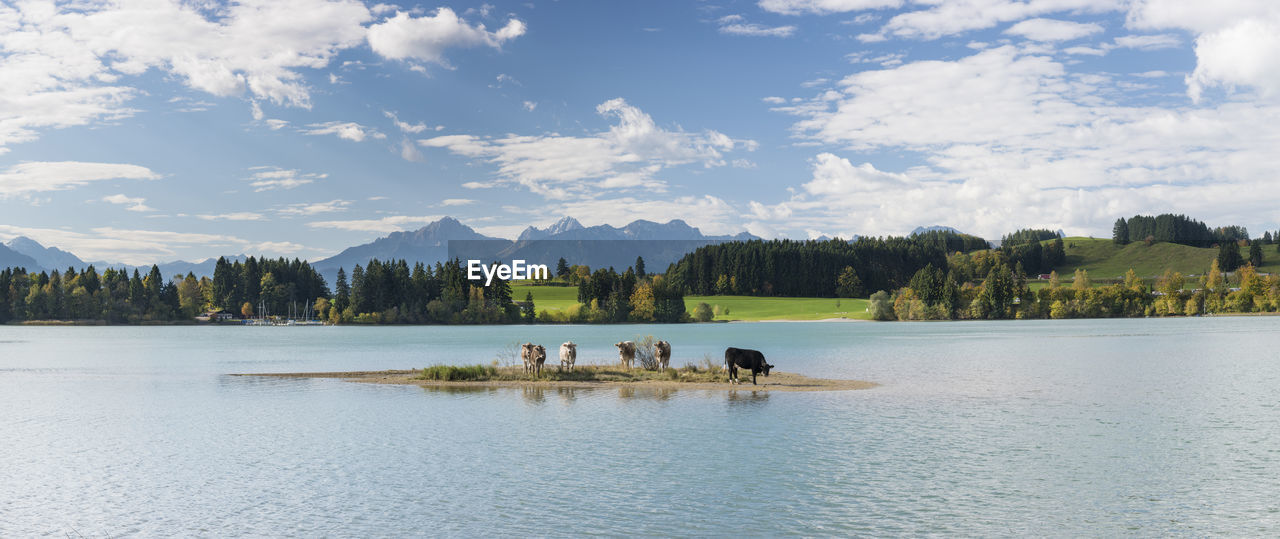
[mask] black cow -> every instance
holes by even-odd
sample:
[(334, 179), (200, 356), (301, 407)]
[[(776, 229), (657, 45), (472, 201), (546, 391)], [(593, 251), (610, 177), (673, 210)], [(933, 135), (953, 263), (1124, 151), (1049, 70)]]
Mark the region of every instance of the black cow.
[(773, 365), (768, 365), (761, 351), (728, 347), (725, 352), (725, 363), (731, 383), (737, 382), (739, 368), (751, 370), (753, 385), (756, 385), (756, 375), (762, 373), (767, 377)]

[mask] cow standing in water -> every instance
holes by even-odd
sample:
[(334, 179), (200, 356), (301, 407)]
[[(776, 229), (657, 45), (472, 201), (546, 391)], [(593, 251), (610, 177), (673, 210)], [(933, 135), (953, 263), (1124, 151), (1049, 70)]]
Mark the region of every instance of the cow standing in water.
[(729, 383), (738, 383), (738, 368), (751, 369), (753, 385), (756, 385), (756, 375), (762, 373), (767, 377), (772, 366), (767, 363), (762, 353), (756, 350), (728, 347), (725, 353), (725, 362), (726, 368), (729, 372)]
[(571, 341), (562, 344), (559, 351), (561, 370), (565, 370), (572, 371), (576, 358), (576, 344)]
[(532, 362), (535, 346), (531, 343), (526, 343), (521, 346), (521, 357), (524, 367), (526, 373), (532, 372)]
[(546, 350), (544, 346), (540, 345), (535, 345), (533, 349), (531, 361), (533, 366), (533, 371), (535, 376), (540, 375), (541, 370), (546, 358)]
[(620, 360), (624, 368), (631, 369), (631, 365), (636, 353), (636, 345), (634, 341), (625, 341), (614, 344), (619, 350)]
[(663, 371), (668, 368), (671, 355), (671, 347), (669, 342), (665, 341), (658, 341), (655, 345), (655, 359), (656, 359), (659, 371)]

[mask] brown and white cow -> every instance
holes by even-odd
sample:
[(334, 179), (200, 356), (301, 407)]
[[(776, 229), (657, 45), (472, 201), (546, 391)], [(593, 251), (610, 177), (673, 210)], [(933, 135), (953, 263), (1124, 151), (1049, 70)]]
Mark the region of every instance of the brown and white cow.
[(576, 360), (576, 344), (571, 341), (562, 344), (559, 351), (561, 370), (565, 370), (572, 371)]
[(546, 350), (544, 346), (540, 345), (534, 345), (531, 360), (535, 376), (540, 375), (544, 363), (546, 359)]
[(634, 341), (625, 341), (614, 344), (619, 350), (620, 360), (624, 368), (630, 369), (636, 353), (636, 345)]
[(532, 362), (535, 345), (527, 342), (521, 346), (521, 357), (526, 374), (532, 371)]
[(655, 345), (655, 357), (659, 371), (663, 371), (668, 368), (671, 355), (671, 346), (669, 342), (665, 341), (658, 341)]

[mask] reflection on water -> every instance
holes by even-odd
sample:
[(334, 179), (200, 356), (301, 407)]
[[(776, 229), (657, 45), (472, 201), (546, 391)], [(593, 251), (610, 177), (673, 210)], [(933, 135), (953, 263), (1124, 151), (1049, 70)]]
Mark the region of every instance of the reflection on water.
[(527, 402), (533, 404), (541, 404), (545, 402), (545, 398), (546, 388), (543, 386), (530, 386), (526, 385), (521, 387), (523, 399)]
[(727, 397), (727, 402), (735, 404), (761, 404), (767, 402), (770, 396), (770, 391), (752, 390), (745, 390), (731, 389), (726, 391)]

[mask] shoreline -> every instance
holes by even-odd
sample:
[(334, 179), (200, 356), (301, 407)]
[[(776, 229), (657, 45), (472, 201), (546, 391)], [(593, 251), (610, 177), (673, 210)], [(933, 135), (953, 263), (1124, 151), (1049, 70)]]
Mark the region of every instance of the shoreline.
[(381, 371), (321, 372), (301, 373), (242, 373), (229, 375), (240, 377), (294, 378), (309, 379), (338, 379), (349, 382), (398, 385), (414, 385), (422, 387), (477, 388), (631, 388), (709, 390), (733, 391), (740, 390), (792, 392), (865, 390), (879, 387), (878, 383), (860, 380), (840, 380), (812, 378), (797, 374), (784, 372), (774, 372), (769, 378), (761, 375), (757, 378), (758, 385), (750, 384), (750, 373), (738, 376), (742, 383), (696, 381), (656, 380), (617, 381), (613, 380), (554, 380), (542, 379), (463, 381), (450, 381), (432, 380), (417, 378), (422, 370), (387, 370)]

